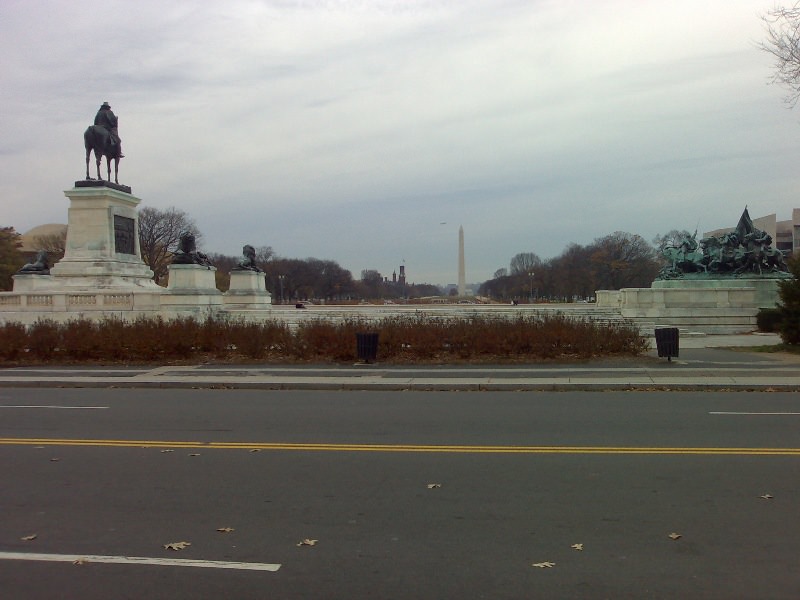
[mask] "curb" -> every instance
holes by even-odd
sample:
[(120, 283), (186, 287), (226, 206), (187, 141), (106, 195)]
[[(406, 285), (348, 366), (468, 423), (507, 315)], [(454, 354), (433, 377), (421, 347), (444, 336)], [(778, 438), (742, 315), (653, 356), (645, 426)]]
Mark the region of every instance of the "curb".
[(561, 392), (574, 391), (607, 392), (631, 391), (642, 392), (681, 392), (704, 391), (731, 392), (800, 392), (800, 381), (793, 383), (726, 382), (722, 383), (641, 382), (637, 383), (623, 382), (551, 382), (543, 383), (499, 382), (411, 382), (407, 381), (355, 382), (320, 381), (316, 382), (298, 382), (170, 381), (114, 381), (93, 378), (89, 380), (37, 380), (25, 379), (0, 381), (0, 388), (137, 389), (196, 389), (221, 390), (306, 391), (402, 391), (501, 392)]

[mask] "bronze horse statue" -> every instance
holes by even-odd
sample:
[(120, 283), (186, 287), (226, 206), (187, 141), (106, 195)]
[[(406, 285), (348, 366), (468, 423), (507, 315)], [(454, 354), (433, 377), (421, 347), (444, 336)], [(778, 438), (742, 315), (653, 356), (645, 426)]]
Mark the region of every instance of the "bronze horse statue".
[(102, 157), (105, 156), (107, 165), (107, 180), (110, 181), (111, 167), (111, 160), (114, 159), (114, 182), (118, 184), (118, 168), (121, 155), (120, 143), (115, 141), (109, 131), (103, 127), (96, 125), (90, 125), (84, 133), (84, 138), (86, 153), (86, 180), (91, 179), (89, 173), (89, 163), (91, 151), (94, 151), (96, 160), (97, 174), (97, 179), (102, 180), (100, 172), (100, 165)]

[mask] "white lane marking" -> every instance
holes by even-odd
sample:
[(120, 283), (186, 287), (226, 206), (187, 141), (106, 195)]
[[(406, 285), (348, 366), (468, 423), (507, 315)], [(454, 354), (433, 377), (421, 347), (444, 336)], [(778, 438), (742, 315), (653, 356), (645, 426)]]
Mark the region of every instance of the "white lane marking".
[(257, 563), (179, 559), (121, 556), (48, 554), (34, 553), (8, 552), (0, 552), (0, 560), (16, 560), (62, 562), (69, 562), (84, 561), (90, 563), (126, 564), (189, 567), (230, 569), (239, 570), (276, 571), (280, 568), (281, 564)]
[(82, 409), (86, 410), (103, 409), (108, 409), (108, 406), (69, 406), (47, 405), (0, 405), (0, 408), (12, 408), (21, 409), (28, 408), (51, 409)]
[(800, 415), (800, 412), (709, 412), (710, 415)]

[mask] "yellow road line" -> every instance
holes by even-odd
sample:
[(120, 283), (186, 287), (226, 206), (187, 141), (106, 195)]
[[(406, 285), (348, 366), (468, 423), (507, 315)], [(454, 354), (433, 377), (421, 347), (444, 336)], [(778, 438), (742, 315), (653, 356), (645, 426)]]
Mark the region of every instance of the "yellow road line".
[(207, 449), (231, 449), (297, 451), (360, 452), (416, 452), (439, 453), (486, 453), (509, 454), (678, 454), (701, 455), (777, 455), (800, 456), (800, 448), (656, 447), (555, 446), (431, 445), (398, 444), (394, 445), (370, 444), (281, 443), (241, 442), (164, 441), (142, 440), (64, 439), (34, 438), (0, 438), (0, 445), (77, 446), (104, 447), (125, 447)]

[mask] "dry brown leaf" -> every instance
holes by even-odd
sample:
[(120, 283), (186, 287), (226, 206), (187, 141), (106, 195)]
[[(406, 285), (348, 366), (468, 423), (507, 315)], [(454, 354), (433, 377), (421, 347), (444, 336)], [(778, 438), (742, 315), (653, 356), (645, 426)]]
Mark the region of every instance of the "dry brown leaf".
[(554, 567), (556, 563), (548, 561), (544, 561), (546, 562), (534, 563), (532, 565), (533, 567), (542, 568), (552, 568)]
[(261, 450), (262, 449), (255, 448), (254, 449), (250, 449), (249, 452), (252, 453), (260, 452)]
[(304, 539), (296, 545), (299, 547), (302, 546), (313, 546), (317, 544), (319, 540), (313, 539)]
[(192, 544), (189, 542), (181, 541), (182, 542), (177, 542), (169, 543), (162, 546), (165, 549), (176, 551), (185, 549)]
[(25, 541), (31, 541), (36, 539), (37, 538), (37, 534), (33, 533), (35, 534), (33, 534), (26, 536), (20, 538), (20, 540)]
[(668, 535), (668, 537), (674, 541), (680, 539), (682, 536), (683, 535), (673, 532)]
[(90, 562), (88, 559), (84, 558), (81, 558), (74, 561), (73, 562), (74, 565), (84, 565), (89, 563)]
[(228, 527), (222, 527), (217, 529), (218, 532), (227, 533), (233, 532), (234, 530), (234, 528)]
[(430, 489), (441, 488), (441, 484), (437, 483), (429, 483), (431, 484), (427, 484), (427, 489)]
[(578, 551), (582, 551), (583, 549), (583, 543), (577, 543), (572, 545), (571, 544), (571, 548)]
[(762, 499), (765, 499), (770, 500), (768, 499), (773, 499), (773, 497), (772, 495), (767, 493), (760, 496), (758, 496)]

